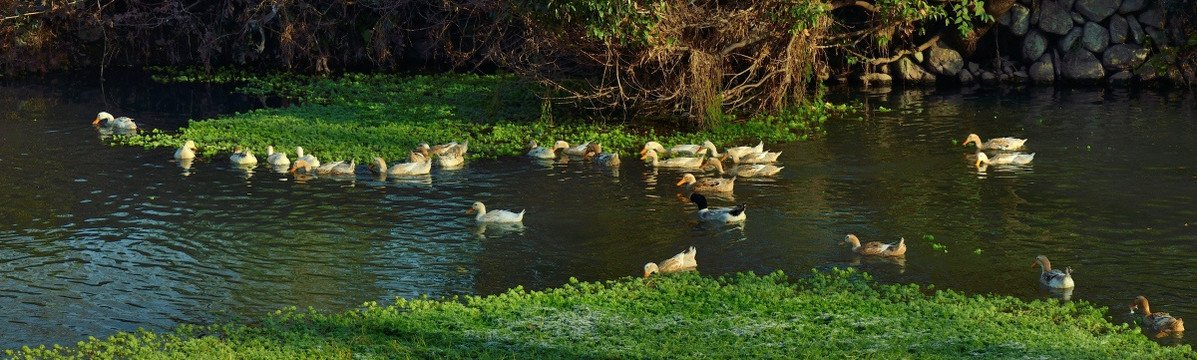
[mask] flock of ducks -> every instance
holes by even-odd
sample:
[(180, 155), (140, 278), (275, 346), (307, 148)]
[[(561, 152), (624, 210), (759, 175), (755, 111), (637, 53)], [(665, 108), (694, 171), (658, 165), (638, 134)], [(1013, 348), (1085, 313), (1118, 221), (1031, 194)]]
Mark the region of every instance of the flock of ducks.
[[(713, 143), (675, 145), (667, 149), (657, 141), (648, 141), (640, 151), (641, 159), (655, 167), (698, 170), (714, 168), (721, 177), (699, 179), (692, 173), (685, 173), (677, 183), (690, 193), (688, 199), (698, 207), (696, 214), (699, 220), (727, 224), (739, 223), (746, 220), (746, 203), (731, 207), (709, 208), (704, 194), (733, 192), (737, 177), (774, 176), (785, 167), (773, 166), (782, 152), (765, 151), (763, 141), (755, 146), (728, 147), (721, 156)], [(368, 167), (373, 173), (397, 176), (429, 174), (433, 159), (442, 167), (453, 168), (463, 165), (469, 142), (453, 143), (434, 146), (422, 143), (409, 155), (408, 162), (389, 165), (380, 157), (375, 157)], [(977, 149), (975, 166), (998, 165), (1025, 165), (1033, 161), (1034, 153), (1021, 153), (1027, 140), (1009, 137), (994, 138), (983, 142), (977, 134), (969, 134), (962, 146), (975, 145)], [(354, 160), (322, 164), (314, 155), (304, 153), (303, 147), (296, 147), (296, 159), (293, 163), (285, 154), (267, 146), (267, 163), (276, 168), (286, 168), (295, 175), (353, 175), (356, 168)], [(529, 143), (526, 156), (537, 159), (554, 159), (561, 155), (582, 157), (603, 166), (616, 167), (620, 164), (618, 153), (604, 153), (600, 144), (587, 142), (573, 147), (564, 141), (556, 141), (551, 148), (540, 147), (534, 140)], [(1158, 337), (1184, 332), (1183, 320), (1162, 312), (1151, 312), (1148, 301), (1144, 296), (1138, 296), (1130, 306), (1131, 314), (1141, 309), (1144, 314), (1142, 326), (1151, 330)], [(895, 258), (904, 256), (907, 250), (904, 238), (892, 243), (874, 241), (863, 243), (855, 234), (848, 234), (838, 243), (851, 246), (851, 251), (862, 256)], [(655, 274), (697, 270), (696, 248), (692, 247), (658, 263), (650, 262), (644, 265), (644, 278)], [(1053, 268), (1047, 256), (1039, 255), (1031, 266), (1041, 268), (1039, 283), (1051, 289), (1071, 289), (1075, 287), (1071, 267), (1065, 267), (1063, 271)], [(521, 223), (527, 211), (488, 210), (481, 201), (473, 203), (467, 214), (473, 214), (477, 223)], [(92, 123), (103, 133), (127, 134), (136, 130), (136, 124), (128, 117), (114, 117), (106, 112), (100, 112)], [(253, 167), (258, 161), (249, 149), (237, 147), (229, 158), (233, 164)], [(197, 146), (189, 140), (173, 154), (176, 160), (190, 160), (196, 158)], [(734, 166), (725, 171), (722, 161), (730, 158)], [(723, 178), (723, 174), (732, 174), (733, 178)], [(662, 161), (662, 154), (671, 156)]]

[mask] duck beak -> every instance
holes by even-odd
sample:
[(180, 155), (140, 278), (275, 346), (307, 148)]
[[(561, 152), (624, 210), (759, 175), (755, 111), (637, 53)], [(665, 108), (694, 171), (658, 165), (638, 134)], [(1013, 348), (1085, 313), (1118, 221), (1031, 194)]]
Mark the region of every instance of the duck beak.
[(1033, 263), (1030, 267), (1032, 267), (1032, 268), (1037, 266), (1038, 265), (1040, 264), (1037, 262)]
[(639, 158), (642, 160), (646, 160), (647, 159), (647, 155), (645, 154), (641, 154), (643, 155)]
[(981, 167), (981, 165), (982, 161), (978, 158), (978, 159), (975, 163), (975, 167)]
[(647, 148), (643, 148), (640, 150), (640, 154), (643, 155), (647, 152), (648, 149)]
[(684, 178), (683, 179), (678, 181), (676, 184), (677, 186), (681, 186), (682, 185), (686, 182)]
[(93, 125), (97, 125), (100, 121), (100, 118), (98, 117), (96, 117), (92, 123)]
[(472, 214), (474, 211), (474, 209), (472, 208), (467, 210), (466, 214)]
[(645, 272), (643, 276), (645, 277), (643, 278), (648, 278), (650, 277), (650, 273), (649, 272)]

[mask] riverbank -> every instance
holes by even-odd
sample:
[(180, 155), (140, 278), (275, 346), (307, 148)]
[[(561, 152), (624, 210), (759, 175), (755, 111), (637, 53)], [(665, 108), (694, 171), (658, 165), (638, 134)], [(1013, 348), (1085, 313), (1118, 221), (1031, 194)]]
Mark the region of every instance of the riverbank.
[(779, 271), (770, 275), (736, 274), (715, 278), (691, 273), (590, 283), (573, 281), (558, 288), (530, 292), (518, 287), (499, 295), (442, 300), (400, 299), (389, 305), (366, 303), (359, 310), (331, 314), (287, 308), (254, 325), (225, 324), (206, 326), (184, 325), (171, 332), (141, 331), (81, 342), (73, 347), (39, 347), (5, 351), (12, 358), (273, 358), (301, 359), (464, 358), (889, 358), (1078, 358), (1197, 359), (1189, 346), (1163, 347), (1147, 339), (1138, 329), (1109, 322), (1102, 309), (1083, 302), (1031, 301), (994, 295), (974, 296), (911, 285), (883, 285), (873, 281), (867, 273), (839, 269), (792, 278)]
[(152, 148), (177, 148), (189, 139), (195, 141), (204, 157), (229, 153), (238, 145), (263, 155), (267, 146), (290, 153), (298, 146), (323, 159), (355, 159), (362, 165), (377, 155), (389, 160), (406, 159), (409, 151), (422, 141), (430, 144), (469, 141), (470, 157), (490, 157), (524, 154), (531, 139), (545, 145), (562, 139), (572, 144), (600, 142), (605, 151), (616, 151), (629, 155), (636, 153), (646, 141), (653, 140), (668, 144), (697, 143), (707, 140), (720, 144), (793, 142), (824, 134), (823, 124), (831, 115), (846, 112), (849, 106), (824, 103), (796, 107), (782, 114), (730, 120), (721, 126), (701, 131), (657, 131), (656, 126), (674, 128), (686, 125), (680, 121), (665, 124), (592, 118), (573, 109), (557, 109), (537, 97), (538, 88), (509, 75), (479, 75), (455, 74), (408, 76), (389, 74), (348, 74), (336, 76), (311, 76), (279, 73), (263, 75), (254, 75), (227, 70), (211, 75), (172, 71), (153, 76), (157, 81), (231, 82), (244, 84), (236, 91), (252, 95), (284, 97), (297, 103), (287, 107), (262, 109), (215, 118), (190, 120), (187, 126), (177, 130), (148, 129), (130, 137), (117, 137), (117, 143)]

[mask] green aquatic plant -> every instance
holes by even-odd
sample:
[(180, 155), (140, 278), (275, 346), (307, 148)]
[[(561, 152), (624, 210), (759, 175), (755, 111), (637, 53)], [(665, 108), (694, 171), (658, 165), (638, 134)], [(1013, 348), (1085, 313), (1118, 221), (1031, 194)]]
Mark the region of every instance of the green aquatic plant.
[(1164, 347), (1151, 341), (1134, 327), (1109, 322), (1103, 309), (1084, 302), (1024, 301), (1013, 297), (966, 294), (916, 285), (881, 285), (864, 272), (834, 269), (792, 278), (779, 271), (762, 277), (748, 272), (711, 277), (689, 272), (648, 278), (631, 277), (599, 282), (581, 282), (573, 278), (558, 288), (530, 291), (518, 286), (500, 294), (439, 299), (398, 299), (390, 305), (368, 302), (354, 310), (336, 313), (285, 308), (254, 324), (183, 325), (166, 332), (140, 330), (80, 342), (74, 346), (38, 346), (4, 351), (7, 357), (48, 359), (87, 358), (101, 359), (248, 358), (324, 359), (333, 358), (622, 358), (645, 359), (672, 358), (985, 358), (1090, 358), (1197, 359), (1190, 346)]
[(409, 76), (390, 74), (346, 74), (339, 76), (321, 76), (278, 73), (257, 75), (229, 70), (206, 78), (191, 70), (165, 70), (155, 78), (165, 81), (229, 81), (241, 84), (237, 91), (245, 94), (282, 97), (298, 101), (297, 105), (238, 113), (207, 120), (192, 120), (177, 132), (150, 131), (131, 136), (115, 138), (117, 143), (151, 148), (179, 146), (186, 139), (195, 140), (204, 156), (225, 153), (239, 145), (261, 153), (268, 145), (290, 153), (297, 145), (322, 158), (365, 160), (379, 155), (387, 159), (401, 159), (421, 141), (431, 144), (470, 140), (470, 156), (487, 157), (522, 154), (530, 139), (546, 145), (560, 139), (575, 144), (586, 142), (602, 142), (605, 151), (615, 151), (630, 155), (651, 139), (665, 143), (699, 143), (705, 139), (727, 146), (763, 141), (773, 143), (803, 140), (826, 133), (824, 123), (835, 114), (850, 111), (849, 106), (826, 104), (790, 108), (777, 114), (730, 122), (705, 132), (659, 132), (648, 126), (602, 120), (584, 121), (540, 99), (536, 94), (542, 90), (511, 75), (448, 74), (432, 76)]

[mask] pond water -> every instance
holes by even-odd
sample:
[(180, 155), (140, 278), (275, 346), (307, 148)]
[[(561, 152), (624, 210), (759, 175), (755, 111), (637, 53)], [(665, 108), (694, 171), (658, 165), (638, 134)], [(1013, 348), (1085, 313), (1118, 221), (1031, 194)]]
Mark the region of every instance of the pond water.
[[(65, 344), (135, 328), (168, 329), (177, 324), (260, 318), (286, 305), (340, 311), (371, 300), (389, 304), (395, 297), (495, 294), (520, 284), (530, 290), (558, 286), (572, 277), (589, 282), (640, 275), (644, 262), (661, 260), (696, 245), (703, 274), (785, 271), (798, 277), (813, 268), (857, 266), (884, 282), (933, 284), (938, 288), (1039, 299), (1064, 296), (1038, 286), (1034, 256), (1046, 254), (1057, 267), (1072, 266), (1078, 287), (1068, 297), (1110, 307), (1113, 322), (1132, 321), (1126, 309), (1137, 294), (1149, 297), (1155, 310), (1190, 318), (1197, 314), (1196, 272), (1189, 256), (1197, 251), (1197, 214), (1190, 201), (1197, 197), (1197, 102), (1188, 94), (1103, 89), (903, 90), (843, 93), (835, 101), (855, 100), (895, 110), (832, 123), (827, 137), (796, 144), (766, 144), (782, 152), (782, 174), (772, 179), (739, 179), (733, 199), (711, 199), (714, 206), (748, 203), (748, 221), (741, 226), (714, 226), (697, 222), (694, 207), (678, 199), (680, 172), (651, 169), (627, 155), (618, 170), (599, 168), (581, 161), (543, 163), (524, 158), (473, 160), (459, 170), (434, 169), (428, 177), (379, 181), (362, 168), (356, 178), (301, 180), (260, 167), (247, 174), (221, 158), (183, 170), (171, 160), (172, 151), (108, 146), (89, 124), (99, 110), (135, 117), (146, 128), (174, 129), (193, 119), (260, 106), (262, 100), (227, 95), (228, 88), (184, 85), (58, 79), (0, 86), (0, 309), (0, 349), (51, 343)], [(974, 169), (961, 142), (972, 131), (985, 138), (1010, 135), (1029, 138), (1028, 147), (1037, 154), (1030, 167)], [(866, 241), (907, 239), (909, 251), (903, 262), (863, 260), (836, 243), (850, 232)], [(474, 200), (493, 208), (528, 210), (523, 226), (477, 226), (465, 212)], [(1191, 343), (1191, 338), (1162, 340), (1167, 343)]]

